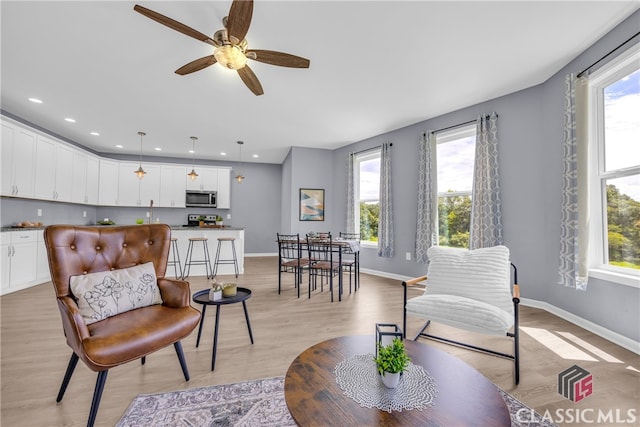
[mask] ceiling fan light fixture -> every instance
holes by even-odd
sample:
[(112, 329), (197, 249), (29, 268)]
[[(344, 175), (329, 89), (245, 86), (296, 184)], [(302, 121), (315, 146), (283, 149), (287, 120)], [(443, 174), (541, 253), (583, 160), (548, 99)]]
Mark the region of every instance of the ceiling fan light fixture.
[(140, 135), (140, 149), (139, 164), (139, 168), (135, 171), (134, 172), (139, 179), (141, 179), (147, 174), (144, 170), (141, 165), (142, 155), (142, 140), (146, 133), (144, 132), (139, 131), (137, 135)]
[(240, 47), (236, 45), (226, 44), (215, 49), (214, 56), (218, 63), (219, 63), (226, 68), (231, 69), (237, 70), (245, 67), (247, 62), (247, 58), (243, 51)]

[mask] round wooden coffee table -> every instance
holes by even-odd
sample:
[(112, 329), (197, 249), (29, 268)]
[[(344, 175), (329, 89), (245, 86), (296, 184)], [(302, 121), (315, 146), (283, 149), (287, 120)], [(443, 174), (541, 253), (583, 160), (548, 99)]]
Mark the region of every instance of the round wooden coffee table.
[(348, 336), (331, 339), (312, 346), (300, 354), (291, 364), (286, 374), (284, 388), (286, 402), (293, 418), (299, 426), (395, 425), (410, 426), (511, 426), (511, 419), (508, 409), (497, 387), (479, 372), (461, 360), (429, 345), (409, 340), (403, 341), (414, 365), (420, 365), (435, 379), (437, 392), (434, 405), (423, 410), (411, 410), (387, 412), (374, 408), (363, 407), (342, 392), (336, 381), (334, 370), (338, 363), (352, 356), (360, 354), (375, 353), (375, 337), (371, 336)]

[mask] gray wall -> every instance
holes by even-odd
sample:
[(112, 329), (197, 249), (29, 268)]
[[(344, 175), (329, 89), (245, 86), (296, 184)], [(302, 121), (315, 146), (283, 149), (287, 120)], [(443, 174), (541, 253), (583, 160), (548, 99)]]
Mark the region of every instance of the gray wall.
[[(636, 341), (640, 341), (640, 289), (590, 278), (587, 292), (570, 290), (557, 284), (559, 247), (563, 128), (564, 74), (580, 71), (636, 32), (640, 14), (637, 12), (543, 84), (431, 119), (332, 151), (293, 147), (282, 165), (243, 164), (243, 172), (247, 178), (242, 184), (232, 183), (231, 204), (232, 224), (246, 227), (246, 253), (276, 253), (275, 232), (300, 232), (331, 230), (336, 234), (345, 228), (346, 196), (345, 192), (347, 152), (371, 148), (387, 141), (393, 142), (392, 180), (394, 189), (395, 257), (388, 259), (377, 258), (375, 249), (365, 247), (360, 255), (363, 268), (406, 276), (425, 274), (426, 266), (405, 260), (405, 252), (414, 252), (415, 240), (417, 173), (417, 146), (421, 133), (475, 119), (477, 115), (497, 111), (505, 244), (511, 249), (513, 261), (518, 265), (523, 297), (548, 303)], [(25, 218), (46, 222), (84, 223), (81, 213), (86, 209), (89, 222), (106, 216), (133, 222), (139, 215), (140, 208), (114, 209), (2, 198), (2, 226)], [(326, 219), (322, 222), (298, 221), (298, 192), (300, 187), (325, 188)], [(161, 209), (153, 211), (163, 222), (182, 224), (189, 209)], [(44, 208), (43, 218), (35, 218), (36, 208)]]

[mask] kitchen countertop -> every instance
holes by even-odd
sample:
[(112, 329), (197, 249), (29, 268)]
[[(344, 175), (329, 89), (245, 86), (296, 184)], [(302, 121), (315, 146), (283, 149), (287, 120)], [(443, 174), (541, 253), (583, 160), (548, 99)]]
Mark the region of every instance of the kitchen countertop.
[[(169, 225), (172, 230), (213, 230), (217, 231), (232, 230), (245, 230), (245, 227), (224, 226), (223, 228), (219, 228), (207, 227), (201, 228), (197, 226), (173, 225)], [(33, 227), (14, 227), (10, 226), (8, 227), (0, 227), (0, 232), (28, 231), (33, 230), (43, 230), (47, 226)], [(117, 225), (137, 225), (135, 224), (114, 224)], [(100, 225), (100, 227), (111, 227), (108, 225)]]

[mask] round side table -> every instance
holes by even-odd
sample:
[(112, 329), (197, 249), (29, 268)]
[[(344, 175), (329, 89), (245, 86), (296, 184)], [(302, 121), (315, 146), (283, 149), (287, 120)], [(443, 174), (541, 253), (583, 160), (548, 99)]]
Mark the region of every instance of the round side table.
[(220, 306), (242, 302), (243, 307), (251, 344), (254, 343), (246, 302), (251, 296), (251, 290), (238, 286), (236, 295), (232, 297), (222, 297), (221, 299), (213, 301), (209, 299), (209, 289), (199, 291), (194, 294), (192, 298), (193, 302), (202, 305), (201, 317), (197, 336), (196, 349), (199, 345), (206, 309), (208, 305), (216, 305), (216, 315), (214, 335), (212, 355), (212, 365), (211, 370), (213, 371), (215, 367), (217, 347), (218, 332), (220, 317)]

